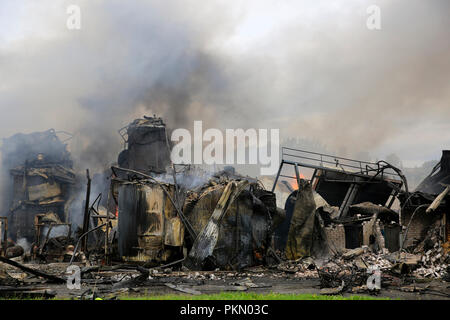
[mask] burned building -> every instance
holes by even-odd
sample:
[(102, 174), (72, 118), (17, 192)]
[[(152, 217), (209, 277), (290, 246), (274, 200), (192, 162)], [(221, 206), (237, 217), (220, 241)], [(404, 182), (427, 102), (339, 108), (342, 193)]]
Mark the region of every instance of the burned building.
[[(133, 170), (112, 167), (115, 174), (114, 183), (118, 183), (118, 249), (121, 260), (130, 262), (154, 265), (171, 262), (178, 259), (185, 260), (185, 265), (189, 268), (198, 270), (216, 268), (235, 270), (245, 267), (264, 263), (270, 247), (270, 241), (273, 228), (273, 221), (278, 213), (274, 194), (263, 189), (256, 181), (243, 178), (231, 178), (223, 172), (217, 174), (194, 189), (186, 189), (184, 185), (163, 182)], [(245, 185), (242, 189), (236, 190), (236, 184)], [(210, 238), (204, 234), (216, 236)]]
[(401, 215), (402, 225), (406, 227), (404, 247), (414, 247), (424, 240), (430, 229), (436, 228), (438, 231), (443, 242), (450, 242), (450, 226), (449, 222), (450, 202), (450, 197), (449, 193), (450, 185), (450, 150), (443, 150), (441, 159), (431, 172), (417, 187), (413, 192), (409, 194), (405, 193), (401, 195), (402, 211)]
[[(289, 234), (293, 233), (293, 240), (303, 231), (296, 230), (292, 223), (293, 219), (301, 219), (298, 224), (302, 225), (307, 222), (309, 230), (306, 236), (311, 243), (308, 250), (302, 249), (303, 254), (309, 255), (313, 244), (311, 237), (328, 238), (332, 248), (328, 248), (334, 252), (341, 252), (346, 249), (351, 249), (366, 245), (370, 245), (380, 249), (388, 247), (394, 252), (400, 248), (400, 229), (398, 213), (390, 209), (396, 198), (403, 188), (407, 190), (407, 182), (400, 170), (383, 161), (373, 163), (289, 148), (283, 148), (281, 164), (272, 191), (274, 191), (280, 177), (296, 181), (298, 186), (305, 186), (297, 190), (293, 191), (286, 201), (286, 219), (275, 231), (275, 246), (281, 251), (289, 248)], [(300, 178), (302, 173), (312, 176), (306, 183)], [(308, 203), (311, 209), (304, 213)], [(291, 253), (292, 258), (298, 258), (297, 254)], [(287, 172), (290, 167), (294, 174)], [(303, 200), (307, 203), (297, 203)], [(299, 242), (305, 244), (305, 240)]]
[[(169, 154), (170, 148), (166, 139), (166, 129), (162, 119), (154, 117), (146, 117), (134, 121), (128, 126), (120, 130), (127, 147), (119, 156), (119, 167), (113, 167), (112, 191), (118, 207), (118, 255), (121, 260), (135, 263), (152, 264), (166, 263), (179, 259), (184, 260), (184, 264), (190, 268), (200, 270), (205, 268), (240, 269), (244, 267), (263, 263), (270, 245), (271, 234), (273, 230), (273, 219), (278, 213), (274, 194), (263, 189), (256, 180), (241, 176), (229, 168), (215, 175), (201, 178), (196, 167), (183, 167), (176, 172), (176, 167), (171, 165)], [(204, 235), (212, 228), (216, 235), (210, 239)], [(237, 190), (235, 186), (245, 184), (244, 188)]]
[(31, 242), (39, 242), (39, 238), (45, 238), (46, 233), (50, 234), (49, 227), (53, 225), (53, 232), (70, 234), (70, 226), (66, 223), (68, 218), (66, 207), (71, 196), (71, 190), (75, 181), (75, 175), (72, 169), (72, 161), (66, 145), (58, 137), (56, 132), (52, 129), (47, 131), (28, 134), (18, 134), (3, 140), (2, 153), (3, 171), (8, 170), (11, 178), (11, 183), (7, 194), (10, 205), (8, 215), (8, 236), (15, 240), (24, 238)]

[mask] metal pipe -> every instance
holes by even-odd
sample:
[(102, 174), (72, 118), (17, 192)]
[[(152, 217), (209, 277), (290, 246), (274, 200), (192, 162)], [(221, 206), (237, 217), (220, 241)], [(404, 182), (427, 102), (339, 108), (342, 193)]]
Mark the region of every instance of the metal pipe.
[[(361, 167), (360, 167), (349, 164), (341, 163), (338, 161), (333, 161), (335, 162), (324, 160), (322, 160), (319, 162), (323, 163), (332, 164), (336, 166), (338, 166), (338, 165), (342, 168), (343, 166), (354, 169), (359, 169), (361, 173), (362, 172), (365, 172), (376, 171), (376, 169), (370, 170), (363, 171)], [(285, 154), (287, 153), (283, 154), (283, 155), (297, 158), (302, 159), (314, 161), (318, 161), (320, 160), (318, 159), (302, 156), (290, 154)]]
[[(318, 155), (322, 157), (323, 156), (338, 159), (344, 160), (361, 163), (376, 165), (376, 163), (352, 159), (341, 157), (325, 154), (308, 151), (286, 147), (282, 147), (282, 149), (290, 150), (305, 153)], [(317, 158), (316, 160), (318, 160)]]
[(81, 240), (87, 235), (91, 232), (95, 231), (106, 225), (106, 223), (103, 224), (98, 226), (82, 234), (77, 242), (77, 243), (70, 261), (69, 264), (70, 266), (72, 263), (74, 258)]
[(359, 173), (357, 172), (344, 172), (341, 170), (330, 168), (320, 166), (312, 165), (304, 163), (291, 161), (285, 160), (282, 161), (287, 164), (294, 165), (297, 163), (298, 166), (303, 167), (314, 169), (320, 169), (332, 172), (340, 173), (352, 176), (354, 176), (366, 178), (368, 177), (368, 175)]
[(275, 188), (279, 178), (284, 162), (283, 159), (280, 164), (279, 169), (277, 173), (276, 180), (275, 178), (274, 184), (271, 191), (274, 192)]

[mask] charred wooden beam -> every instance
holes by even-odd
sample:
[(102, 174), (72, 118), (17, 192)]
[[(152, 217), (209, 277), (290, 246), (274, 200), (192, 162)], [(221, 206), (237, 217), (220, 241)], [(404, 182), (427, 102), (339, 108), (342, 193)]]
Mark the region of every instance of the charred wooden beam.
[(434, 200), (431, 204), (426, 210), (426, 213), (429, 213), (436, 210), (439, 206), (444, 198), (446, 197), (450, 190), (450, 186), (447, 186)]
[(25, 266), (15, 261), (2, 257), (0, 257), (0, 262), (2, 262), (11, 265), (24, 271), (32, 274), (46, 279), (51, 282), (58, 283), (66, 283), (66, 279), (65, 279), (36, 270)]

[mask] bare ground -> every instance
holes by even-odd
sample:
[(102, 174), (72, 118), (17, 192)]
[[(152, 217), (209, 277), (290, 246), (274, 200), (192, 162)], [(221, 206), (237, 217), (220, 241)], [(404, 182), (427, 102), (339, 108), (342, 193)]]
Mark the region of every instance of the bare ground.
[[(259, 293), (302, 294), (321, 294), (320, 281), (315, 271), (310, 271), (305, 274), (295, 274), (258, 267), (243, 272), (203, 271), (197, 272), (193, 271), (151, 270), (149, 276), (143, 276), (138, 270), (93, 271), (82, 274), (81, 289), (69, 290), (65, 284), (50, 284), (39, 278), (27, 275), (13, 268), (8, 267), (8, 273), (21, 280), (20, 289), (32, 288), (42, 290), (46, 289), (55, 294), (57, 299), (69, 299), (90, 298), (94, 294), (103, 298), (119, 298), (125, 295), (131, 296), (177, 294), (210, 294), (231, 291), (239, 291)], [(393, 299), (422, 300), (450, 299), (450, 283), (437, 279), (408, 279), (407, 284), (391, 285), (387, 286), (382, 284), (382, 289), (377, 293), (366, 291), (350, 291), (340, 294), (344, 296), (359, 295), (378, 297), (387, 297)], [(63, 276), (68, 264), (60, 263), (61, 264), (37, 265), (33, 266), (49, 273)]]

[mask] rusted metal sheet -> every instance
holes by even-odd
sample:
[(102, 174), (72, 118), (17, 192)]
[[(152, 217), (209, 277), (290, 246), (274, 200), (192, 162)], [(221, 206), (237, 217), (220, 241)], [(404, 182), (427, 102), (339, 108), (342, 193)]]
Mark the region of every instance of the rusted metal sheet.
[(166, 222), (165, 227), (165, 237), (164, 241), (165, 245), (172, 246), (181, 246), (183, 245), (184, 233), (184, 229), (182, 225), (181, 219), (177, 217), (172, 217), (174, 218), (169, 218), (164, 222)]
[(158, 187), (150, 186), (143, 186), (143, 190), (145, 198), (143, 199), (146, 201), (144, 210), (145, 218), (144, 216), (145, 224), (138, 225), (138, 237), (147, 238), (145, 237), (154, 238), (158, 238), (161, 243), (162, 241), (163, 230), (164, 222), (164, 216), (163, 212), (164, 202), (164, 195), (162, 189)]
[[(127, 261), (145, 262), (150, 261), (168, 261), (180, 251), (184, 240), (184, 226), (176, 215), (176, 211), (161, 186), (155, 183), (125, 183), (119, 186), (119, 219), (118, 223), (119, 239), (119, 252), (121, 257)], [(165, 185), (166, 189), (173, 194), (174, 190), (174, 185)], [(179, 248), (174, 250), (167, 246)]]

